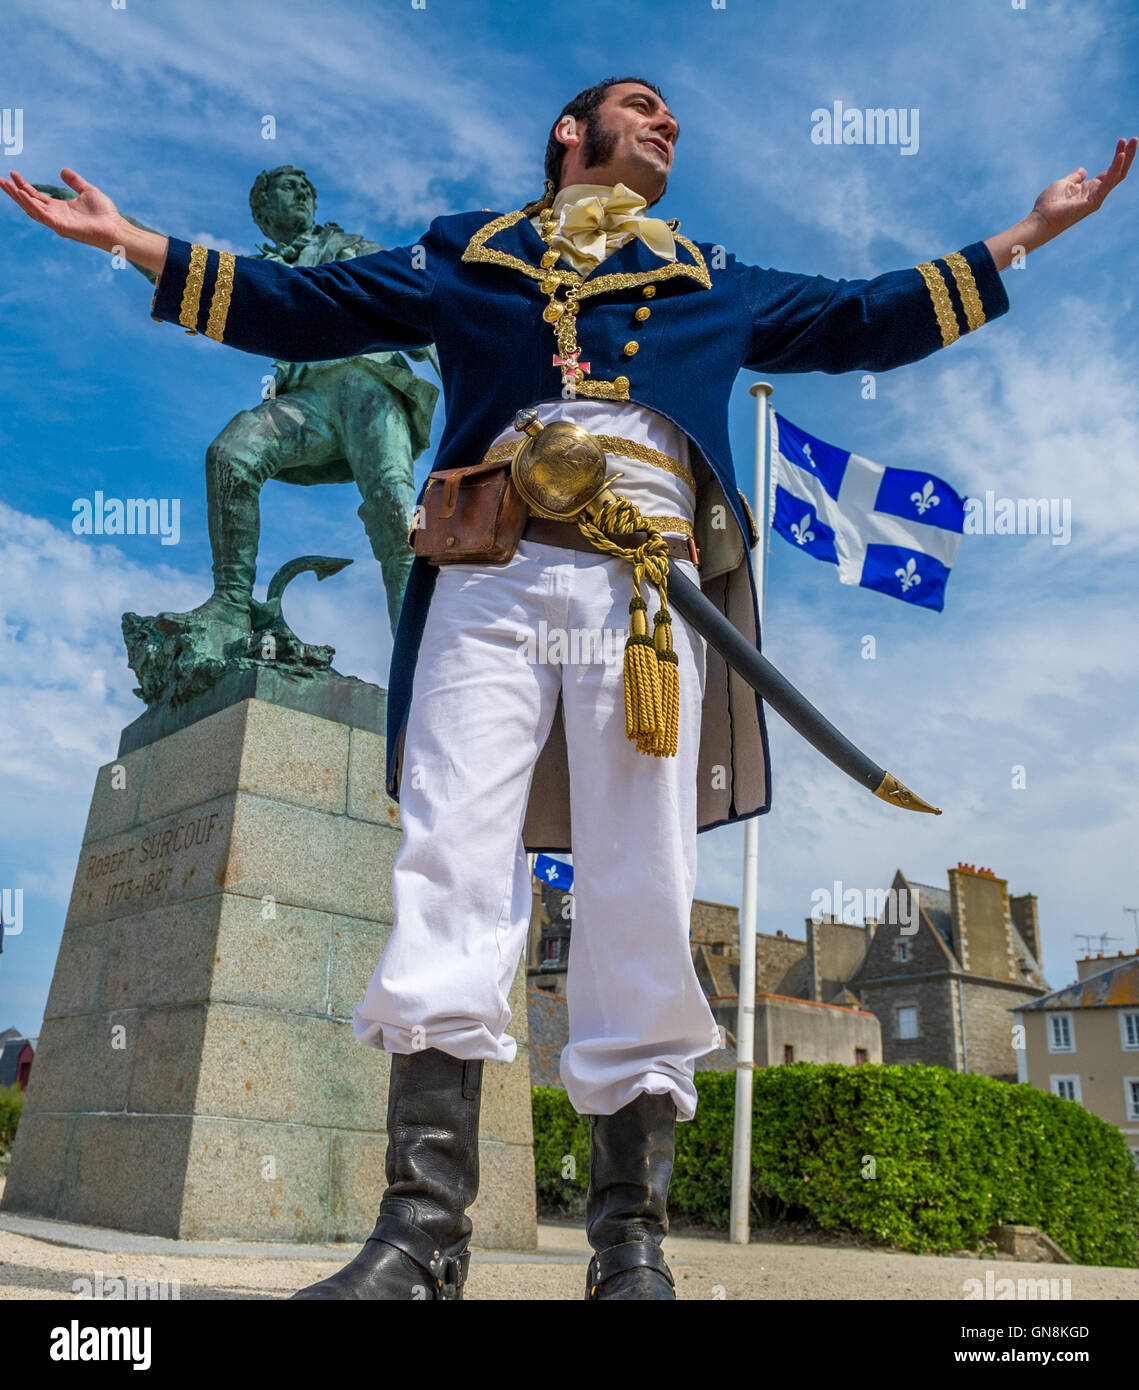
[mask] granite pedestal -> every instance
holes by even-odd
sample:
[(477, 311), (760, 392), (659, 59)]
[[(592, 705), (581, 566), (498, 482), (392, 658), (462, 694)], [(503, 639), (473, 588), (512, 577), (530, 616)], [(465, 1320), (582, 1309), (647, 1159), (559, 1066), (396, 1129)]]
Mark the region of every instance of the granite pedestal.
[[(355, 1041), (350, 1020), (392, 928), (391, 871), (400, 836), (398, 805), (384, 791), (385, 738), (372, 730), (256, 698), (241, 699), (129, 750), (99, 770), (55, 973), (4, 1195), (3, 1210), (174, 1238), (359, 1242), (372, 1231), (383, 1187), (389, 1054)], [(472, 1210), (476, 1245), (517, 1251), (537, 1248), (524, 966), (521, 962), (510, 1001), (520, 1051), (514, 1064), (485, 1063), (480, 1146), (482, 1189)], [(382, 727), (384, 691), (376, 690), (369, 723)]]

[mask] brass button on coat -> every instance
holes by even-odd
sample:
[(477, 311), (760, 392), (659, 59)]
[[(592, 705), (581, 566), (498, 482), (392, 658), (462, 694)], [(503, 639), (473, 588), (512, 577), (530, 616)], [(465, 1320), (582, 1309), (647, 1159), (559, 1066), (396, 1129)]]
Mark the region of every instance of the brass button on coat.
[(625, 344), (623, 351), (626, 356), (633, 356), (639, 351), (639, 343), (631, 340)]
[(644, 286), (642, 292), (645, 298), (650, 299), (656, 295), (656, 287), (652, 285)]
[(651, 309), (647, 306), (640, 306), (635, 312), (634, 319), (639, 322), (643, 322), (649, 318), (651, 314)]

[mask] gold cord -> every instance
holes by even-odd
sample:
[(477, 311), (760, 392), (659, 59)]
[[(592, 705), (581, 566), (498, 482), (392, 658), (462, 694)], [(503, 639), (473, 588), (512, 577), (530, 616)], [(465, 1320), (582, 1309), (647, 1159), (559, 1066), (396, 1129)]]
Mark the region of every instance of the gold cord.
[[(598, 508), (593, 519), (578, 516), (578, 528), (596, 548), (632, 564), (634, 594), (629, 606), (631, 619), (624, 660), (626, 737), (636, 742), (638, 752), (660, 756), (675, 756), (678, 747), (679, 683), (678, 659), (671, 643), (671, 617), (667, 605), (669, 544), (628, 498), (619, 496)], [(641, 594), (641, 580), (646, 576), (660, 591), (660, 607), (654, 618), (654, 632), (650, 638), (647, 629), (647, 605)], [(629, 534), (642, 531), (649, 535), (639, 546), (623, 547), (604, 533)]]
[[(623, 666), (626, 737), (636, 743), (637, 752), (658, 756), (673, 756), (677, 753), (679, 698), (678, 659), (671, 643), (671, 618), (667, 607), (668, 545), (651, 519), (643, 516), (629, 499), (619, 495), (598, 507), (592, 520), (579, 512), (578, 529), (598, 549), (633, 564), (633, 597), (630, 602), (630, 633), (626, 643)], [(568, 286), (564, 303), (556, 297), (562, 282), (552, 276), (540, 286), (550, 297), (542, 317), (554, 327), (564, 384), (579, 394), (628, 400), (628, 382), (586, 382), (579, 361), (581, 352), (576, 331), (578, 300), (584, 285), (579, 276)], [(548, 248), (541, 262), (546, 271), (552, 270), (560, 257), (551, 247), (556, 223), (551, 207), (541, 213), (541, 234)], [(647, 606), (640, 589), (643, 576), (659, 587), (660, 607), (654, 618), (653, 636), (647, 633)], [(648, 539), (636, 547), (623, 547), (606, 536), (606, 531), (618, 534), (647, 533)]]

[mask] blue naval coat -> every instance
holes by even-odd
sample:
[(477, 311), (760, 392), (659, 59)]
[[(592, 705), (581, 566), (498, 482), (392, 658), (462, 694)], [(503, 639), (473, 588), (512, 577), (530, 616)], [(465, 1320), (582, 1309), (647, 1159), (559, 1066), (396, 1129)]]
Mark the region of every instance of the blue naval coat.
[[(583, 278), (563, 264), (543, 270), (544, 243), (522, 210), (494, 214), (486, 210), (436, 218), (419, 242), (344, 261), (301, 267), (222, 252), (172, 237), (150, 314), (246, 352), (293, 362), (319, 361), (365, 353), (438, 346), (447, 417), (434, 468), (477, 462), (519, 409), (563, 396), (553, 329), (542, 317), (552, 283), (579, 285), (578, 341), (590, 371), (577, 390), (578, 397), (636, 402), (668, 418), (689, 437), (698, 485), (694, 524), (704, 592), (752, 642), (760, 643), (757, 597), (748, 551), (756, 542), (756, 527), (736, 479), (729, 442), (727, 404), (740, 368), (760, 373), (884, 371), (919, 360), (1008, 311), (1008, 299), (992, 257), (982, 241), (921, 265), (859, 280), (834, 280), (745, 264), (719, 246), (677, 235), (677, 261), (665, 263), (634, 238)], [(700, 831), (770, 810), (771, 792), (767, 737), (760, 697), (709, 647), (701, 730), (698, 823)], [(387, 792), (398, 801), (403, 746), (418, 650), (438, 570), (415, 558), (394, 640), (387, 711)], [(560, 710), (536, 767), (523, 834), (529, 850), (571, 850), (565, 738)]]

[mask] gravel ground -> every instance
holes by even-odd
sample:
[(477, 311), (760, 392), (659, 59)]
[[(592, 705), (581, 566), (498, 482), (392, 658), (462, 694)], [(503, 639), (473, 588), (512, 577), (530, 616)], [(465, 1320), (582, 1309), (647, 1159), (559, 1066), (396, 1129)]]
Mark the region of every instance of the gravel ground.
[[(721, 1299), (963, 1300), (968, 1279), (984, 1278), (1069, 1279), (1071, 1300), (1139, 1300), (1139, 1270), (1052, 1265), (970, 1258), (898, 1254), (834, 1244), (755, 1240), (746, 1247), (731, 1245), (725, 1237), (685, 1233), (670, 1235), (664, 1245), (682, 1300)], [(33, 1238), (0, 1227), (0, 1299), (72, 1299), (75, 1279), (121, 1278), (178, 1280), (180, 1299), (281, 1299), (343, 1266), (358, 1247), (327, 1259), (263, 1253), (263, 1249), (222, 1256), (111, 1252)], [(504, 1252), (475, 1251), (464, 1297), (476, 1300), (581, 1300), (589, 1249), (583, 1230), (574, 1224), (540, 1223), (538, 1252), (523, 1258)]]

